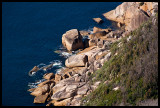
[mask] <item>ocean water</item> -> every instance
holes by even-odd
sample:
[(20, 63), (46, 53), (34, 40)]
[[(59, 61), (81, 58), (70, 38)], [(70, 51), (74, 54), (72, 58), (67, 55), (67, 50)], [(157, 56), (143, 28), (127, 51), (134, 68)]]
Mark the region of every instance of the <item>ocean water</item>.
[[(36, 87), (36, 84), (40, 83), (40, 81), (43, 81), (42, 76), (46, 71), (39, 71), (31, 76), (28, 75), (28, 72), (35, 66), (41, 67), (52, 63), (53, 67), (46, 72), (52, 72), (56, 73), (61, 68), (64, 66), (64, 62), (66, 58), (68, 53), (64, 52), (60, 54), (53, 52), (62, 48), (61, 40), (62, 34), (71, 29), (86, 30), (91, 30), (95, 26), (103, 28), (112, 27), (112, 22), (104, 18), (102, 14), (111, 10), (118, 6), (122, 2), (2, 2), (2, 106), (43, 106), (46, 104), (33, 104), (34, 97), (29, 94), (31, 93), (27, 91), (29, 88)], [(99, 17), (104, 20), (104, 24), (98, 24), (91, 19), (95, 17)]]

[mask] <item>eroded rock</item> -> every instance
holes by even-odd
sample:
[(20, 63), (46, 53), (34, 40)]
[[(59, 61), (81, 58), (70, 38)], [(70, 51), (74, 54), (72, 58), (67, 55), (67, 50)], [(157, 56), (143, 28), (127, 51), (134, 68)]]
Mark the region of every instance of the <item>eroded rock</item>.
[(37, 72), (39, 69), (39, 67), (35, 66), (34, 65), (33, 70), (32, 68), (29, 72), (29, 75), (32, 75), (32, 72)]
[(147, 7), (145, 5), (140, 7), (140, 5), (138, 3), (134, 2), (123, 2), (122, 4), (116, 7), (116, 9), (115, 9), (103, 14), (107, 19), (112, 20), (125, 25), (126, 26), (125, 29), (126, 30), (130, 31), (135, 30), (138, 26), (139, 28), (139, 25), (143, 23), (143, 22), (148, 20), (149, 16), (147, 13), (148, 8), (151, 13), (152, 13), (151, 9), (153, 8), (152, 5), (153, 7), (153, 2), (145, 2), (145, 4), (148, 4)]
[(49, 92), (49, 86), (50, 85), (46, 84), (45, 85), (38, 87), (31, 93), (31, 95), (36, 96), (42, 95), (48, 92)]
[(85, 66), (85, 65), (88, 61), (88, 56), (83, 54), (79, 54), (77, 55), (73, 55), (70, 57), (65, 61), (65, 65), (70, 68), (73, 67), (81, 67)]
[(68, 102), (69, 103), (70, 102), (72, 98), (68, 98), (66, 99), (65, 99), (61, 101), (56, 101), (54, 102), (54, 106), (66, 106)]
[(100, 18), (93, 18), (94, 21), (98, 23), (103, 23), (103, 20)]
[(48, 73), (44, 75), (43, 78), (49, 80), (55, 77), (54, 73)]
[(82, 95), (86, 94), (89, 89), (89, 85), (87, 84), (85, 85), (80, 88), (79, 87), (77, 93), (78, 95)]
[(80, 33), (77, 29), (72, 29), (68, 31), (64, 34), (63, 34), (62, 38), (62, 42), (63, 46), (67, 48), (68, 51), (73, 51), (79, 49), (83, 49), (83, 46), (82, 37)]
[(46, 100), (48, 96), (48, 93), (45, 93), (47, 94), (37, 96), (34, 98), (34, 102), (32, 103), (45, 103)]

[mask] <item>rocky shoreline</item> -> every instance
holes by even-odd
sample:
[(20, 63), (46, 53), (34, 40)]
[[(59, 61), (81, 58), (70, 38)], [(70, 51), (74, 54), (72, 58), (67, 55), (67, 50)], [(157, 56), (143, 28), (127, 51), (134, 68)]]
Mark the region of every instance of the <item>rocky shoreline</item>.
[[(126, 36), (133, 30), (137, 28), (141, 24), (146, 21), (147, 21), (150, 16), (154, 16), (158, 8), (158, 3), (152, 2), (144, 2), (142, 6), (140, 2), (124, 2), (116, 8), (116, 9), (103, 14), (107, 19), (112, 20), (117, 22), (117, 26), (121, 28), (113, 31), (113, 30), (109, 28), (104, 29), (96, 27), (93, 28), (93, 34), (86, 31), (80, 31), (77, 29), (72, 29), (68, 31), (62, 35), (62, 43), (65, 48), (70, 52), (72, 51), (79, 50), (79, 52), (73, 55), (66, 59), (65, 64), (66, 67), (62, 69), (59, 73), (53, 74), (55, 73), (47, 73), (42, 76), (46, 80), (37, 85), (39, 87), (35, 88), (29, 89), (31, 95), (35, 96), (33, 103), (45, 103), (47, 100), (48, 102), (46, 106), (54, 105), (55, 106), (81, 106), (81, 99), (85, 96), (89, 94), (96, 89), (101, 82), (96, 82), (93, 84), (90, 83), (89, 78), (90, 75), (102, 67), (104, 63), (110, 59), (111, 54), (110, 47), (113, 43)], [(36, 66), (28, 73), (36, 72), (40, 69)], [(51, 67), (51, 65), (47, 65), (49, 66), (43, 67), (44, 70)], [(129, 39), (132, 37), (128, 37), (128, 41)], [(99, 22), (104, 23), (101, 21), (97, 21)]]

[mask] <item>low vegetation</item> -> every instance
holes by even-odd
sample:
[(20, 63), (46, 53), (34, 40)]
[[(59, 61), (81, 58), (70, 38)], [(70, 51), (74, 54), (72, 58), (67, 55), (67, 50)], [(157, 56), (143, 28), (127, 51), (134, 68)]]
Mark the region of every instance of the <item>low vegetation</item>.
[[(82, 105), (93, 106), (110, 106), (123, 104), (124, 105), (138, 105), (139, 102), (146, 99), (154, 99), (158, 98), (158, 15), (156, 15), (156, 19), (157, 21), (155, 25), (153, 23), (151, 19), (144, 23), (137, 29), (132, 32), (127, 36), (118, 41), (111, 45), (111, 57), (108, 62), (107, 60), (105, 63), (102, 68), (90, 75), (90, 82), (93, 83), (96, 81), (101, 81), (101, 83), (98, 88), (91, 93), (87, 96), (83, 98), (81, 103)], [(132, 36), (131, 40), (127, 41), (128, 36)], [(120, 87), (119, 88), (118, 90), (112, 90), (116, 87)], [(121, 48), (117, 46), (121, 44)], [(105, 82), (108, 81), (108, 83)]]

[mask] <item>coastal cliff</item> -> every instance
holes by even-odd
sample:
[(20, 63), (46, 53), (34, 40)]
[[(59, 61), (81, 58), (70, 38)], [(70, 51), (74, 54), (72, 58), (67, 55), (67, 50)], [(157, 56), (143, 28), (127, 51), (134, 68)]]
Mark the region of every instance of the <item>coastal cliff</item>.
[(110, 20), (112, 20), (122, 24), (126, 25), (125, 29), (129, 31), (133, 30), (139, 27), (143, 22), (147, 21), (149, 17), (153, 15), (154, 16), (157, 11), (158, 7), (158, 2), (125, 2), (121, 4), (122, 5), (117, 6), (115, 10), (112, 10), (108, 12), (103, 14), (103, 16)]
[[(54, 105), (55, 106), (81, 106), (85, 105), (92, 106), (100, 106), (108, 105), (106, 106), (116, 105), (120, 106), (125, 105), (144, 105), (144, 100), (151, 99), (154, 101), (158, 98), (158, 86), (157, 84), (158, 78), (158, 14), (157, 9), (158, 3), (148, 2), (140, 3), (142, 2), (124, 2), (115, 9), (109, 12), (103, 14), (107, 19), (112, 20), (118, 22), (120, 29), (116, 30), (113, 30), (109, 28), (102, 29), (97, 27), (93, 27), (93, 33), (89, 33), (85, 31), (81, 31), (77, 29), (72, 29), (63, 34), (62, 39), (62, 43), (69, 52), (79, 50), (78, 53), (74, 54), (65, 60), (65, 67), (58, 73), (47, 73), (42, 77), (47, 80), (37, 85), (38, 87), (29, 90), (31, 95), (35, 96), (34, 103), (45, 103), (47, 100), (48, 102), (46, 106)], [(34, 67), (31, 71), (32, 72), (39, 69)], [(158, 103), (154, 104), (158, 106)]]

